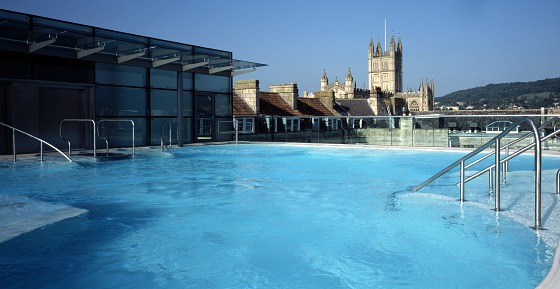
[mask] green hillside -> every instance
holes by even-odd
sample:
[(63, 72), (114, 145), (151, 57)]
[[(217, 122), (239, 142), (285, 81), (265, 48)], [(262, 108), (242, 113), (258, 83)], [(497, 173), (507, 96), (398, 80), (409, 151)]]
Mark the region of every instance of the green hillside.
[(543, 107), (549, 108), (560, 105), (560, 78), (548, 79), (530, 82), (517, 82), (497, 84), (489, 84), (483, 87), (479, 87), (457, 91), (435, 99), (437, 103), (436, 107), (447, 106), (455, 106), (459, 105), (462, 109), (509, 109), (513, 108), (536, 109)]

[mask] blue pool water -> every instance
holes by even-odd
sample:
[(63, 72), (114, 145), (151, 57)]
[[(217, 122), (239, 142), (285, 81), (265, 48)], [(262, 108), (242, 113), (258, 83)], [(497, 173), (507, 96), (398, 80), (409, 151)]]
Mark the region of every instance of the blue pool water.
[[(533, 288), (544, 278), (551, 264), (556, 235), (547, 243), (538, 232), (527, 227), (522, 220), (531, 220), (534, 216), (510, 212), (511, 217), (491, 211), (486, 179), (469, 183), (466, 204), (457, 203), (458, 187), (450, 186), (457, 174), (453, 173), (417, 194), (408, 190), (458, 158), (464, 153), (282, 145), (223, 145), (187, 147), (173, 150), (173, 155), (162, 154), (155, 150), (140, 150), (133, 159), (104, 162), (85, 159), (73, 163), (24, 161), (0, 164), (0, 195), (9, 200), (4, 204), (28, 217), (44, 204), (69, 206), (89, 210), (83, 214), (43, 226), (0, 243), (0, 288), (509, 288)], [(529, 194), (533, 184), (520, 177), (521, 185), (512, 180), (501, 193), (528, 188), (508, 195), (501, 205), (506, 209), (517, 208), (520, 194)], [(532, 156), (523, 156), (510, 164), (514, 176), (532, 168)], [(545, 171), (560, 167), (557, 157), (543, 161)], [(32, 206), (20, 198), (39, 202)]]

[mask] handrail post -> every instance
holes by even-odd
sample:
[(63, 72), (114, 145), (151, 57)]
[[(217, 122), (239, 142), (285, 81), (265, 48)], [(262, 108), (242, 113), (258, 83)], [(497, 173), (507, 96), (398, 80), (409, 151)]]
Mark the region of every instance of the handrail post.
[(557, 172), (556, 177), (556, 194), (560, 195), (560, 168)]
[(94, 120), (91, 120), (91, 121), (93, 125), (93, 153), (95, 159), (96, 157), (96, 131), (97, 133), (96, 129), (96, 125)]
[(493, 190), (493, 170), (491, 169), (489, 169), (489, 192), (492, 192)]
[(541, 225), (541, 179), (542, 159), (541, 138), (538, 130), (533, 122), (531, 122), (534, 134), (535, 140), (534, 163), (535, 161), (535, 229), (540, 229)]
[(463, 159), (460, 164), (460, 201), (463, 202), (464, 202), (464, 197), (465, 181), (465, 177), (464, 179), (465, 173), (465, 163)]
[(495, 143), (495, 174), (494, 178), (495, 188), (495, 209), (496, 211), (500, 211), (500, 186), (501, 188), (500, 179), (500, 153), (501, 155), (500, 148), (500, 138), (496, 138)]
[[(509, 170), (508, 160), (503, 163), (502, 169), (502, 173), (503, 183), (505, 184), (507, 180), (507, 173)], [(509, 144), (506, 148), (505, 155), (506, 159), (509, 155)]]
[(234, 116), (233, 118), (233, 123), (235, 131), (235, 144), (238, 145), (238, 135), (239, 131), (238, 127), (238, 122), (236, 121), (238, 121)]
[(130, 120), (132, 124), (132, 154), (135, 155), (135, 125), (133, 120)]
[(43, 144), (44, 143), (40, 142), (40, 160), (42, 163), (44, 159), (43, 154)]
[(556, 194), (560, 195), (560, 168), (557, 172), (556, 177)]
[(16, 151), (16, 140), (15, 131), (16, 130), (12, 129), (12, 143), (13, 155), (13, 159), (14, 163), (17, 162)]

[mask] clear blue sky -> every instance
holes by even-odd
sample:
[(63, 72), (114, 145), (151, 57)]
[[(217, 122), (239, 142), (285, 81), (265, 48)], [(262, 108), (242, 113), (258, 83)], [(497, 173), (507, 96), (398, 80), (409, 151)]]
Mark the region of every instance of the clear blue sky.
[(269, 84), (297, 82), (302, 96), (304, 90), (311, 92), (319, 90), (322, 73), (325, 68), (331, 83), (337, 78), (343, 82), (349, 66), (359, 88), (367, 84), (367, 52), (370, 36), (383, 42), (384, 19), (387, 19), (387, 34), (400, 35), (403, 43), (404, 87), (417, 89), (421, 79), (434, 79), (437, 97), (454, 91), (494, 83), (526, 81), (560, 77), (560, 1), (556, 0), (457, 0), (419, 1), (415, 0), (385, 1), (362, 0), (333, 1), (284, 0), (280, 1), (246, 0), (147, 1), (89, 0), (5, 0), (0, 4), (1, 8), (136, 34), (224, 50), (233, 52), (234, 58), (269, 64), (255, 72), (239, 76), (234, 79), (260, 79), (262, 91), (267, 91)]

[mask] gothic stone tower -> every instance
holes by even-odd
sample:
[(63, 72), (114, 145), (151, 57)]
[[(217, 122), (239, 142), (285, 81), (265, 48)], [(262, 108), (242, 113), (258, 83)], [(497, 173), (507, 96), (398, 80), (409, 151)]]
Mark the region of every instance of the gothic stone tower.
[(379, 89), (384, 92), (396, 93), (403, 91), (403, 83), (402, 79), (403, 75), (402, 66), (402, 45), (400, 35), (396, 46), (394, 36), (392, 34), (390, 42), (389, 51), (385, 51), (384, 52), (379, 39), (376, 47), (375, 47), (371, 37), (370, 40), (368, 54), (368, 70), (369, 88), (371, 91), (375, 91)]

